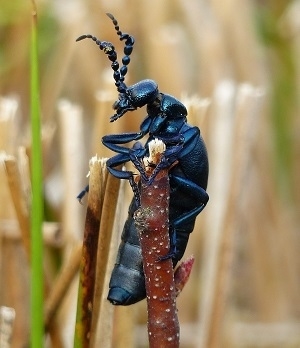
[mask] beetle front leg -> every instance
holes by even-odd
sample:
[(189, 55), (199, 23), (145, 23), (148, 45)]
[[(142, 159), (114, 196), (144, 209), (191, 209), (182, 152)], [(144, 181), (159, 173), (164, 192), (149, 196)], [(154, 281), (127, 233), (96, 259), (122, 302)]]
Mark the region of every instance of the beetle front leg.
[(102, 137), (102, 142), (106, 147), (115, 152), (122, 154), (128, 154), (129, 150), (128, 148), (118, 145), (120, 144), (124, 144), (128, 143), (132, 141), (136, 141), (140, 139), (144, 136), (144, 133), (140, 132), (138, 133), (129, 133), (117, 134), (107, 135)]
[(118, 153), (128, 154), (128, 148), (118, 145), (128, 143), (132, 141), (137, 141), (139, 140), (147, 134), (152, 121), (150, 117), (146, 117), (142, 123), (140, 127), (140, 132), (136, 133), (133, 132), (129, 133), (116, 134), (108, 135), (102, 137), (102, 143), (108, 148)]
[[(120, 179), (125, 179), (129, 181), (131, 187), (134, 194), (135, 199), (138, 206), (140, 205), (140, 195), (139, 191), (138, 186), (134, 179), (134, 173), (131, 171), (115, 169), (115, 167), (130, 161), (130, 158), (128, 154), (127, 155), (123, 154), (119, 154), (107, 160), (106, 165), (109, 172), (114, 176)], [(131, 149), (127, 149), (129, 153)]]

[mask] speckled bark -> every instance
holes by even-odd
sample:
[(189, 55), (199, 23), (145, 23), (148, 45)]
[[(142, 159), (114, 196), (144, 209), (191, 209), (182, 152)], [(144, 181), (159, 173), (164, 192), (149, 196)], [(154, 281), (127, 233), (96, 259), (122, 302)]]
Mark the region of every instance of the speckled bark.
[(161, 170), (158, 174), (153, 183), (149, 185), (142, 180), (141, 183), (141, 207), (136, 211), (135, 218), (136, 225), (140, 238), (143, 260), (147, 298), (148, 314), (148, 328), (149, 346), (157, 348), (166, 347), (179, 347), (179, 324), (177, 315), (176, 300), (176, 295), (172, 262), (170, 258), (166, 260), (159, 261), (160, 258), (166, 255), (170, 251), (169, 234), (169, 185), (168, 170)]

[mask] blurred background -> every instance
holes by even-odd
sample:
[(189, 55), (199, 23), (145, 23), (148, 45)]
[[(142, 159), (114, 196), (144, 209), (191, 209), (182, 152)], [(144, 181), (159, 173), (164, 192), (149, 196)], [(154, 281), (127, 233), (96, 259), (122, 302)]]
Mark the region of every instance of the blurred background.
[[(210, 162), (209, 193), (210, 201), (199, 217), (186, 252), (195, 256), (195, 265), (189, 282), (178, 299), (182, 347), (300, 347), (299, 215), (300, 201), (300, 135), (299, 98), (300, 2), (284, 0), (189, 0), (176, 0), (54, 1), (37, 1), (38, 13), (45, 205), (45, 218), (48, 228), (45, 234), (45, 262), (50, 284), (54, 282), (72, 245), (81, 240), (84, 226), (85, 206), (77, 203), (76, 196), (86, 184), (89, 159), (97, 153), (101, 158), (114, 155), (101, 144), (102, 135), (138, 130), (146, 110), (129, 113), (112, 125), (108, 119), (113, 113), (111, 107), (117, 96), (108, 59), (91, 40), (74, 42), (81, 34), (92, 34), (115, 45), (120, 61), (123, 54), (123, 47), (106, 12), (111, 12), (118, 20), (121, 30), (134, 36), (136, 40), (125, 82), (129, 85), (147, 77), (156, 80), (161, 92), (173, 95), (184, 103), (189, 109), (188, 122), (199, 127), (207, 145)], [(30, 154), (29, 95), (29, 60), (31, 17), (31, 2), (2, 0), (0, 18), (0, 155), (19, 157), (23, 148)], [(0, 306), (14, 307), (16, 314), (11, 347), (25, 347), (29, 333), (29, 267), (20, 236), (20, 227), (8, 186), (7, 176), (2, 165), (0, 172)], [(146, 306), (144, 302), (126, 309), (116, 309), (112, 347), (147, 347)], [(75, 278), (55, 318), (63, 347), (73, 347), (77, 282)], [(132, 194), (127, 187), (123, 220)], [(121, 327), (122, 315), (127, 325)]]

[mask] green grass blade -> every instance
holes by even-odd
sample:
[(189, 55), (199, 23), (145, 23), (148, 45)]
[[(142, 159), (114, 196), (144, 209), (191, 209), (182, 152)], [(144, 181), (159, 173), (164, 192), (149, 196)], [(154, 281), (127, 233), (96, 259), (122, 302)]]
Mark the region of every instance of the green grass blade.
[(43, 210), (42, 179), (42, 162), (41, 141), (40, 118), (40, 108), (39, 85), (37, 34), (37, 15), (34, 1), (33, 4), (32, 24), (31, 39), (31, 57), (30, 61), (31, 69), (30, 83), (31, 93), (31, 113), (32, 147), (32, 199), (31, 222), (31, 311), (31, 348), (39, 348), (43, 347), (44, 326), (43, 315), (43, 253), (42, 232)]

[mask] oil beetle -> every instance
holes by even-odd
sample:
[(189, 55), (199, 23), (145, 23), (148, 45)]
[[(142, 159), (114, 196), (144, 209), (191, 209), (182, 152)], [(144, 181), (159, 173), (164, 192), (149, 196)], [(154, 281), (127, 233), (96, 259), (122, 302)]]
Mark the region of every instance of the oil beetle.
[[(209, 168), (206, 148), (198, 127), (193, 127), (187, 123), (187, 111), (184, 105), (174, 97), (160, 92), (155, 81), (147, 79), (127, 87), (124, 81), (135, 40), (131, 35), (121, 32), (117, 20), (108, 12), (108, 16), (112, 21), (116, 31), (121, 41), (125, 41), (121, 68), (117, 60), (117, 53), (112, 43), (99, 40), (91, 35), (82, 35), (76, 41), (91, 38), (109, 58), (113, 72), (113, 76), (118, 93), (118, 99), (113, 105), (115, 113), (110, 119), (111, 123), (130, 111), (147, 106), (147, 115), (141, 124), (139, 132), (107, 135), (102, 138), (103, 145), (118, 154), (107, 161), (107, 168), (111, 174), (120, 179), (128, 179), (134, 191), (134, 197), (129, 208), (128, 217), (123, 230), (115, 266), (112, 273), (109, 286), (108, 300), (115, 305), (129, 305), (137, 302), (145, 298), (145, 283), (139, 239), (134, 224), (133, 215), (139, 205), (139, 195), (138, 188), (133, 179), (133, 172), (115, 169), (119, 165), (131, 161), (139, 168), (141, 158), (148, 155), (148, 143), (155, 138), (163, 140), (167, 148), (165, 153), (166, 165), (179, 161), (169, 172), (171, 190), (170, 195), (169, 229), (171, 249), (166, 258), (172, 257), (174, 267), (184, 254), (190, 234), (193, 231), (196, 217), (206, 207), (209, 197), (206, 192)], [(148, 138), (144, 147), (138, 141), (148, 134)], [(132, 148), (121, 146), (132, 141), (136, 142)], [(83, 192), (77, 198), (82, 198)]]

